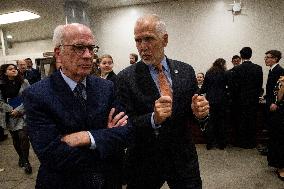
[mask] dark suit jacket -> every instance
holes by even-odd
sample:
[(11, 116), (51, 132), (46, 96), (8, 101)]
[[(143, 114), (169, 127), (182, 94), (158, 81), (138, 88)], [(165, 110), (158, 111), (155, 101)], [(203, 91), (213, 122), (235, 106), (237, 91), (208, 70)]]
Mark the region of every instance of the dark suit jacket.
[(275, 103), (275, 99), (274, 90), (277, 82), (280, 77), (284, 75), (284, 70), (278, 63), (272, 70), (271, 74), (268, 75), (268, 77), (266, 85), (266, 97), (265, 95), (266, 103), (267, 107), (271, 107), (269, 106), (273, 103)]
[[(36, 188), (98, 188), (102, 180), (99, 175), (108, 174), (109, 168), (116, 163), (115, 158), (111, 158), (116, 152), (120, 152), (126, 145), (130, 131), (130, 127), (120, 127), (106, 130), (108, 115), (115, 102), (113, 88), (113, 84), (109, 81), (91, 76), (86, 77), (87, 107), (87, 114), (80, 108), (70, 88), (63, 79), (59, 71), (57, 71), (48, 78), (34, 84), (24, 92), (24, 102), (27, 118), (28, 133), (34, 150), (41, 164), (38, 173)], [(79, 131), (90, 131), (96, 142), (96, 149), (92, 151), (89, 147), (73, 148), (62, 142), (61, 141), (62, 136)]]
[(112, 70), (108, 75), (106, 79), (112, 81), (115, 85), (117, 77), (117, 76)]
[(154, 130), (151, 125), (151, 116), (154, 109), (155, 102), (160, 96), (157, 88), (151, 76), (147, 65), (141, 61), (126, 68), (118, 74), (117, 84), (119, 101), (124, 105), (135, 129), (135, 141), (129, 149), (129, 157), (128, 162), (130, 166), (130, 175), (132, 176), (132, 170), (139, 170), (142, 175), (146, 177), (156, 173), (157, 169), (163, 167), (162, 169), (169, 172), (179, 173), (179, 175), (198, 175), (199, 173), (196, 150), (193, 144), (190, 132), (190, 127), (188, 127), (188, 122), (193, 116), (191, 108), (191, 99), (198, 87), (193, 68), (189, 65), (185, 63), (173, 60), (167, 59), (171, 74), (173, 94), (173, 109), (172, 116), (165, 121), (159, 131), (158, 137), (154, 134)]
[(24, 78), (28, 80), (30, 84), (30, 85), (34, 84), (34, 83), (39, 81), (41, 80), (41, 76), (39, 71), (33, 68), (30, 70), (26, 70), (26, 72), (24, 74)]
[(225, 71), (223, 72), (216, 72), (208, 71), (205, 76), (204, 82), (201, 88), (200, 93), (206, 93), (206, 97), (210, 104), (226, 104), (227, 102), (227, 93), (226, 89), (227, 83), (227, 79)]
[(236, 97), (237, 103), (239, 103), (239, 105), (248, 105), (257, 104), (259, 100), (259, 96), (261, 95), (262, 86), (263, 82), (263, 76), (262, 67), (249, 61), (244, 61), (241, 65), (234, 67), (233, 78), (234, 85), (235, 89), (232, 90), (236, 92), (237, 93), (233, 95)]

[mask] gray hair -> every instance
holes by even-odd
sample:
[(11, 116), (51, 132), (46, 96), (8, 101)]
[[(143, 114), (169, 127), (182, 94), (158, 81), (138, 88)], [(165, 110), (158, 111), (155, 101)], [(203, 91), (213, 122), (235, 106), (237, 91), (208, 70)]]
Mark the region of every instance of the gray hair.
[(155, 23), (156, 30), (160, 36), (165, 35), (163, 34), (167, 34), (167, 31), (165, 22), (161, 20), (161, 19), (158, 15), (154, 14), (149, 14), (151, 15), (146, 15), (139, 18), (138, 19), (136, 23), (136, 24), (140, 22), (151, 21)]
[(54, 31), (53, 38), (53, 43), (55, 47), (57, 47), (61, 45), (62, 43), (63, 45), (63, 42), (64, 38), (63, 40), (64, 32), (64, 25), (60, 25), (56, 27)]

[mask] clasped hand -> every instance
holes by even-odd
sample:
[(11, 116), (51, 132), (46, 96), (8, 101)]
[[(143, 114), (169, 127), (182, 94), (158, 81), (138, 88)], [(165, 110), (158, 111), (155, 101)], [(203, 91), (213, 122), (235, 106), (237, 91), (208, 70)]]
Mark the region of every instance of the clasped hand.
[[(72, 147), (89, 146), (91, 142), (89, 135), (87, 131), (79, 131), (81, 132), (77, 132), (69, 134), (66, 135), (61, 138), (61, 141), (66, 143), (70, 146)], [(112, 108), (109, 114), (108, 119), (107, 128), (112, 128), (116, 127), (125, 126), (127, 123), (128, 116), (123, 112), (118, 113), (117, 115), (113, 117), (115, 110), (115, 108)]]
[(206, 118), (204, 117), (208, 116), (209, 112), (209, 103), (204, 96), (200, 96), (197, 94), (195, 94), (192, 98), (192, 102), (191, 106), (193, 113), (196, 117), (196, 118), (201, 119)]

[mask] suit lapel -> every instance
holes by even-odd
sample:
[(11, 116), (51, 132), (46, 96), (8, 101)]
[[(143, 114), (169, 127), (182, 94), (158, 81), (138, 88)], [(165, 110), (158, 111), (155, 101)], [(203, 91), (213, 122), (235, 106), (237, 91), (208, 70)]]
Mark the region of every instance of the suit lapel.
[[(76, 125), (76, 127), (81, 126), (81, 128), (84, 127), (84, 119), (83, 119), (82, 114), (85, 113), (81, 110), (80, 109), (75, 100), (74, 94), (68, 85), (64, 80), (59, 71), (57, 72), (56, 72), (51, 76), (51, 80), (52, 84), (51, 85), (53, 88), (54, 93), (56, 98), (62, 103), (62, 111), (65, 112), (64, 115), (68, 116), (69, 119), (75, 119), (73, 120), (69, 120), (69, 122), (75, 123), (72, 125)], [(67, 113), (68, 111), (69, 115)]]
[(141, 61), (137, 63), (135, 71), (136, 73), (136, 82), (139, 89), (144, 95), (150, 97), (151, 100), (153, 101), (159, 98), (160, 96), (159, 92), (156, 85), (151, 76), (149, 69), (147, 65)]
[(180, 87), (184, 87), (183, 86), (179, 86), (179, 82), (178, 82), (180, 78), (179, 77), (179, 67), (178, 69), (177, 64), (174, 64), (174, 61), (170, 59), (167, 58), (167, 61), (170, 71), (172, 83), (173, 99), (173, 112), (176, 112), (177, 104), (175, 103), (175, 99), (178, 97), (175, 95), (179, 94), (179, 91), (178, 91)]

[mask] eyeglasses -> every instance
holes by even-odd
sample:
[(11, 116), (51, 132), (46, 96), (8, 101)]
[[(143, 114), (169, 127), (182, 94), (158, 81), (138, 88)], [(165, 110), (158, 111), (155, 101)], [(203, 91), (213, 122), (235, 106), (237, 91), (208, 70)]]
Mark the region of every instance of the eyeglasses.
[(86, 45), (78, 44), (75, 44), (71, 45), (61, 45), (58, 47), (63, 46), (71, 46), (73, 48), (74, 52), (75, 52), (79, 55), (82, 55), (86, 50), (87, 49), (88, 49), (90, 53), (94, 53), (98, 52), (99, 46), (93, 45)]
[(265, 56), (264, 59), (275, 58), (272, 56)]

